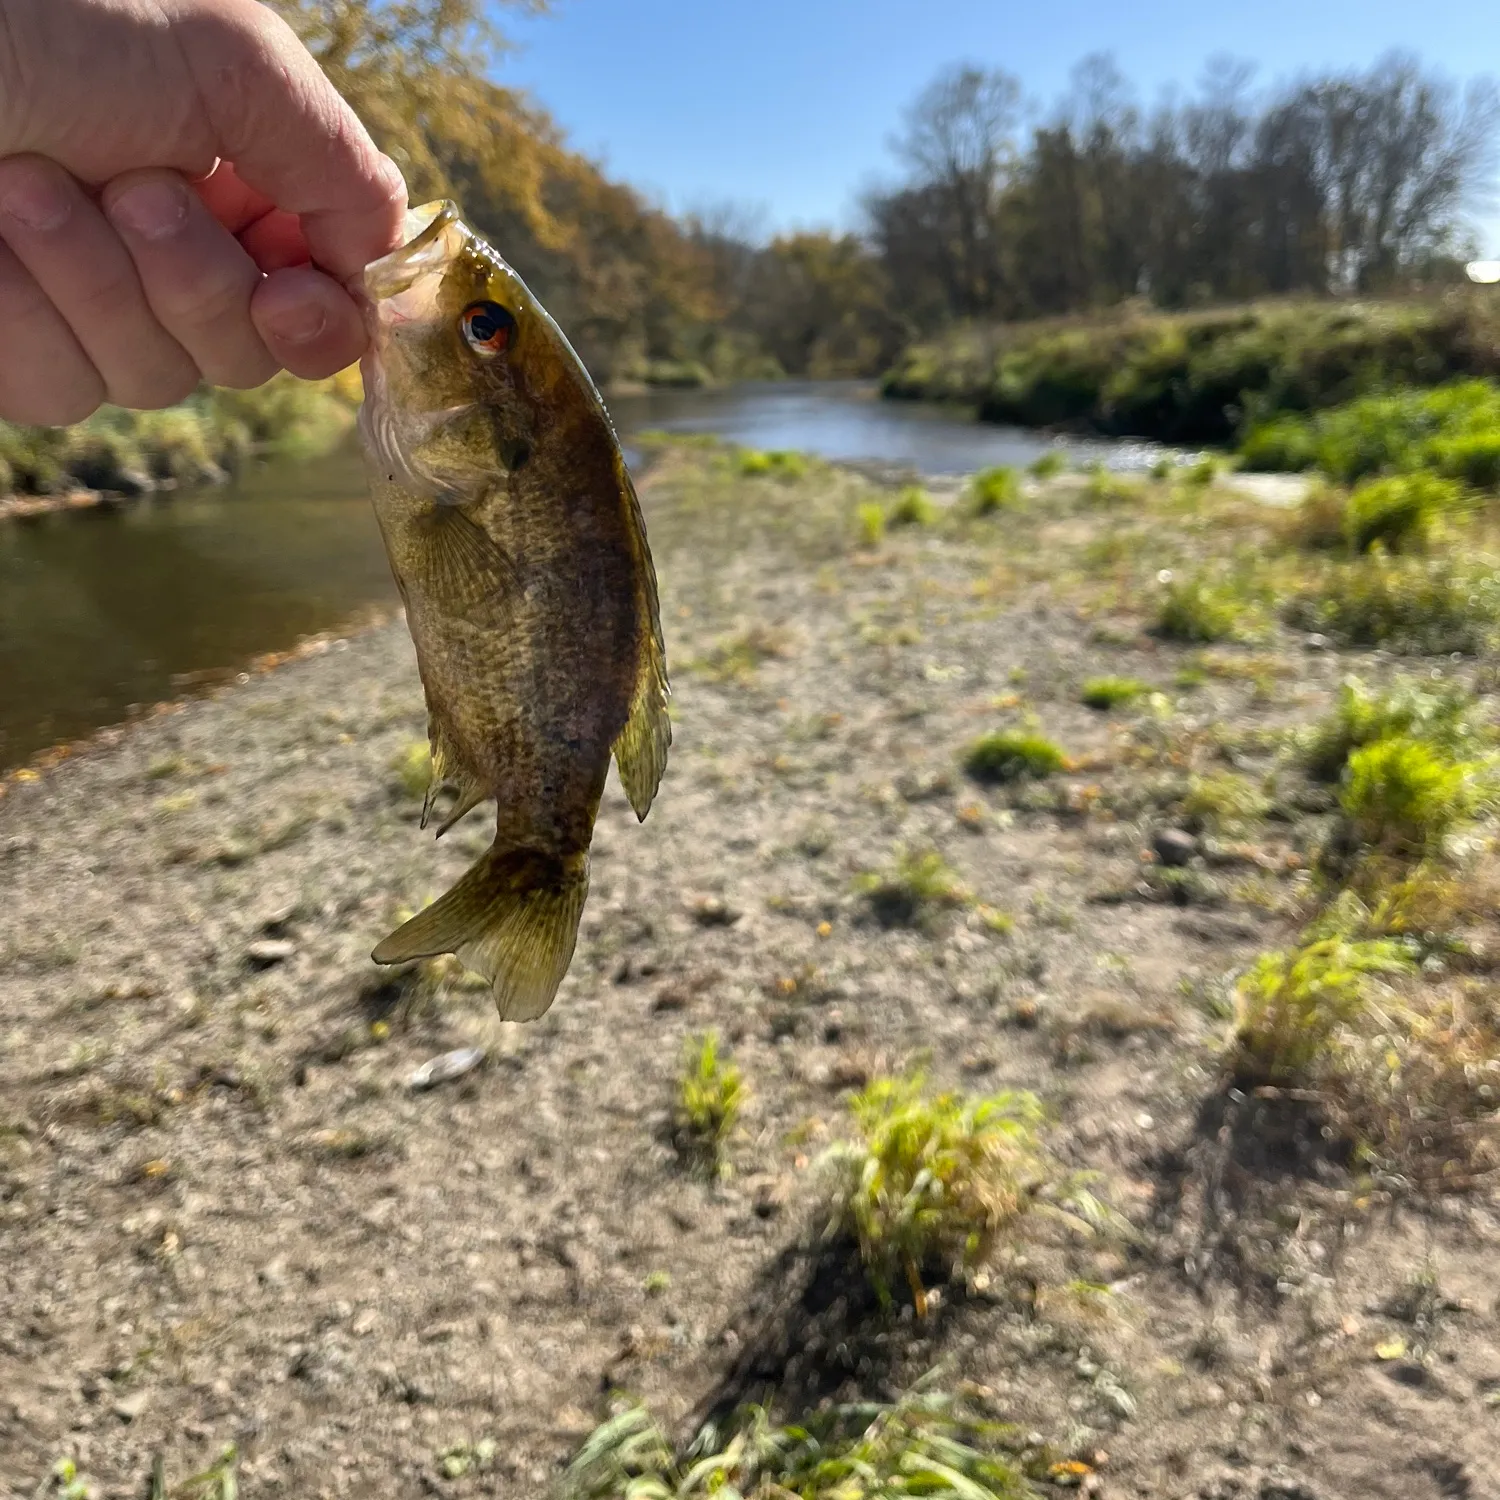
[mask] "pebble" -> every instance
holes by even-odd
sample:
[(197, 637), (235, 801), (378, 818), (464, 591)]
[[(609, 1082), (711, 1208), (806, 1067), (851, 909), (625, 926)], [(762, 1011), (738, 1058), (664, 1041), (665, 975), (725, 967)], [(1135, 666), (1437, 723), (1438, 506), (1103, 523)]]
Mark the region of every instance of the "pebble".
[(113, 1403), (113, 1411), (122, 1421), (133, 1422), (143, 1414), (149, 1401), (149, 1392), (141, 1389), (122, 1396)]
[(1154, 852), (1164, 867), (1178, 868), (1186, 866), (1197, 852), (1197, 841), (1193, 836), (1180, 829), (1168, 828), (1159, 830), (1154, 834), (1152, 842)]
[(246, 960), (255, 968), (269, 968), (286, 961), (295, 954), (295, 945), (287, 939), (265, 939), (249, 944), (245, 951)]
[(460, 1048), (441, 1055), (424, 1064), (413, 1072), (408, 1079), (408, 1086), (414, 1091), (424, 1091), (463, 1076), (480, 1066), (486, 1055), (482, 1048)]

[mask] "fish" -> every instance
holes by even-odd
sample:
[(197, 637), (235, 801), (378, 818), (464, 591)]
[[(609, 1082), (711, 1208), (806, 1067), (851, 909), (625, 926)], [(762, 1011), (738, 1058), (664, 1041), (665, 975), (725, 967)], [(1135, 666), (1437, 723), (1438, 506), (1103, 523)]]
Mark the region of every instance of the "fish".
[(490, 982), (501, 1019), (530, 1021), (547, 1012), (571, 963), (589, 884), (589, 850), (612, 756), (636, 818), (644, 822), (661, 784), (671, 741), (670, 694), (656, 577), (640, 506), (617, 436), (598, 390), (559, 327), (502, 256), (445, 199), (408, 212), (406, 243), (364, 269), (361, 291), (369, 333), (360, 424), (374, 510), (406, 615), (426, 702), (432, 770), (421, 819), (426, 828), (445, 789), (455, 796), (436, 833), (439, 837), (486, 799), (497, 804), (494, 842), (452, 888), (374, 947), (373, 961), (389, 966), (450, 953)]

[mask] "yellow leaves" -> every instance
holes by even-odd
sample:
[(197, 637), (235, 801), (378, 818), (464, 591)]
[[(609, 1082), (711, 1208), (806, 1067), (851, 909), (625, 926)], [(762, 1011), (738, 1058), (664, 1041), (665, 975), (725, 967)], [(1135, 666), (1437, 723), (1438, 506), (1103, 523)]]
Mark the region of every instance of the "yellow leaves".
[(1398, 1360), (1404, 1358), (1407, 1352), (1406, 1341), (1397, 1334), (1377, 1344), (1374, 1350), (1377, 1359), (1387, 1362)]

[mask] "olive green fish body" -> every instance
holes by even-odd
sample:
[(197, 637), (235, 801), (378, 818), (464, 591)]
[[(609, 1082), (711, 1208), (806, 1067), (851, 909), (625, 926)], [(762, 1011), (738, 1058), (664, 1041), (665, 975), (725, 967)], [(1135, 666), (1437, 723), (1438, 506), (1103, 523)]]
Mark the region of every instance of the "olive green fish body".
[(588, 376), (559, 331), (509, 268), (462, 224), (449, 204), (417, 212), (427, 225), (410, 246), (366, 272), (374, 313), (364, 424), (377, 517), (404, 602), (428, 707), (434, 774), (427, 807), (444, 784), (458, 795), (442, 831), (483, 799), (496, 800), (496, 843), (456, 887), (375, 949), (381, 963), (451, 951), (491, 980), (502, 1017), (525, 1020), (546, 1010), (569, 963), (587, 886), (587, 854), (612, 752), (637, 815), (645, 817), (663, 771), (670, 732), (665, 710), (667, 687), (653, 570), (638, 504), (612, 428)]

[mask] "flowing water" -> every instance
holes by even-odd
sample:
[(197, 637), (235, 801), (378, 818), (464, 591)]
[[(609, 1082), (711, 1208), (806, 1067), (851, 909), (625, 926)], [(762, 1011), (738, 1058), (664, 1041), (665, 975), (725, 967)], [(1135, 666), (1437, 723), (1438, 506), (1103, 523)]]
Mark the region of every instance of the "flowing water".
[[(238, 669), (258, 654), (285, 650), (307, 635), (342, 628), (369, 611), (395, 606), (395, 592), (366, 494), (358, 456), (352, 445), (321, 461), (257, 467), (230, 486), (152, 497), (114, 507), (0, 523), (0, 768), (20, 764), (49, 745), (71, 740)], [(907, 465), (926, 474), (954, 474), (996, 464), (1026, 465), (1051, 445), (1043, 435), (967, 422), (949, 411), (879, 400), (868, 385), (799, 382), (708, 391), (655, 391), (609, 403), (628, 450), (632, 434), (649, 429), (713, 433), (750, 447), (805, 450), (831, 458)], [(1140, 468), (1154, 455), (1140, 444), (1069, 443), (1072, 460)]]

